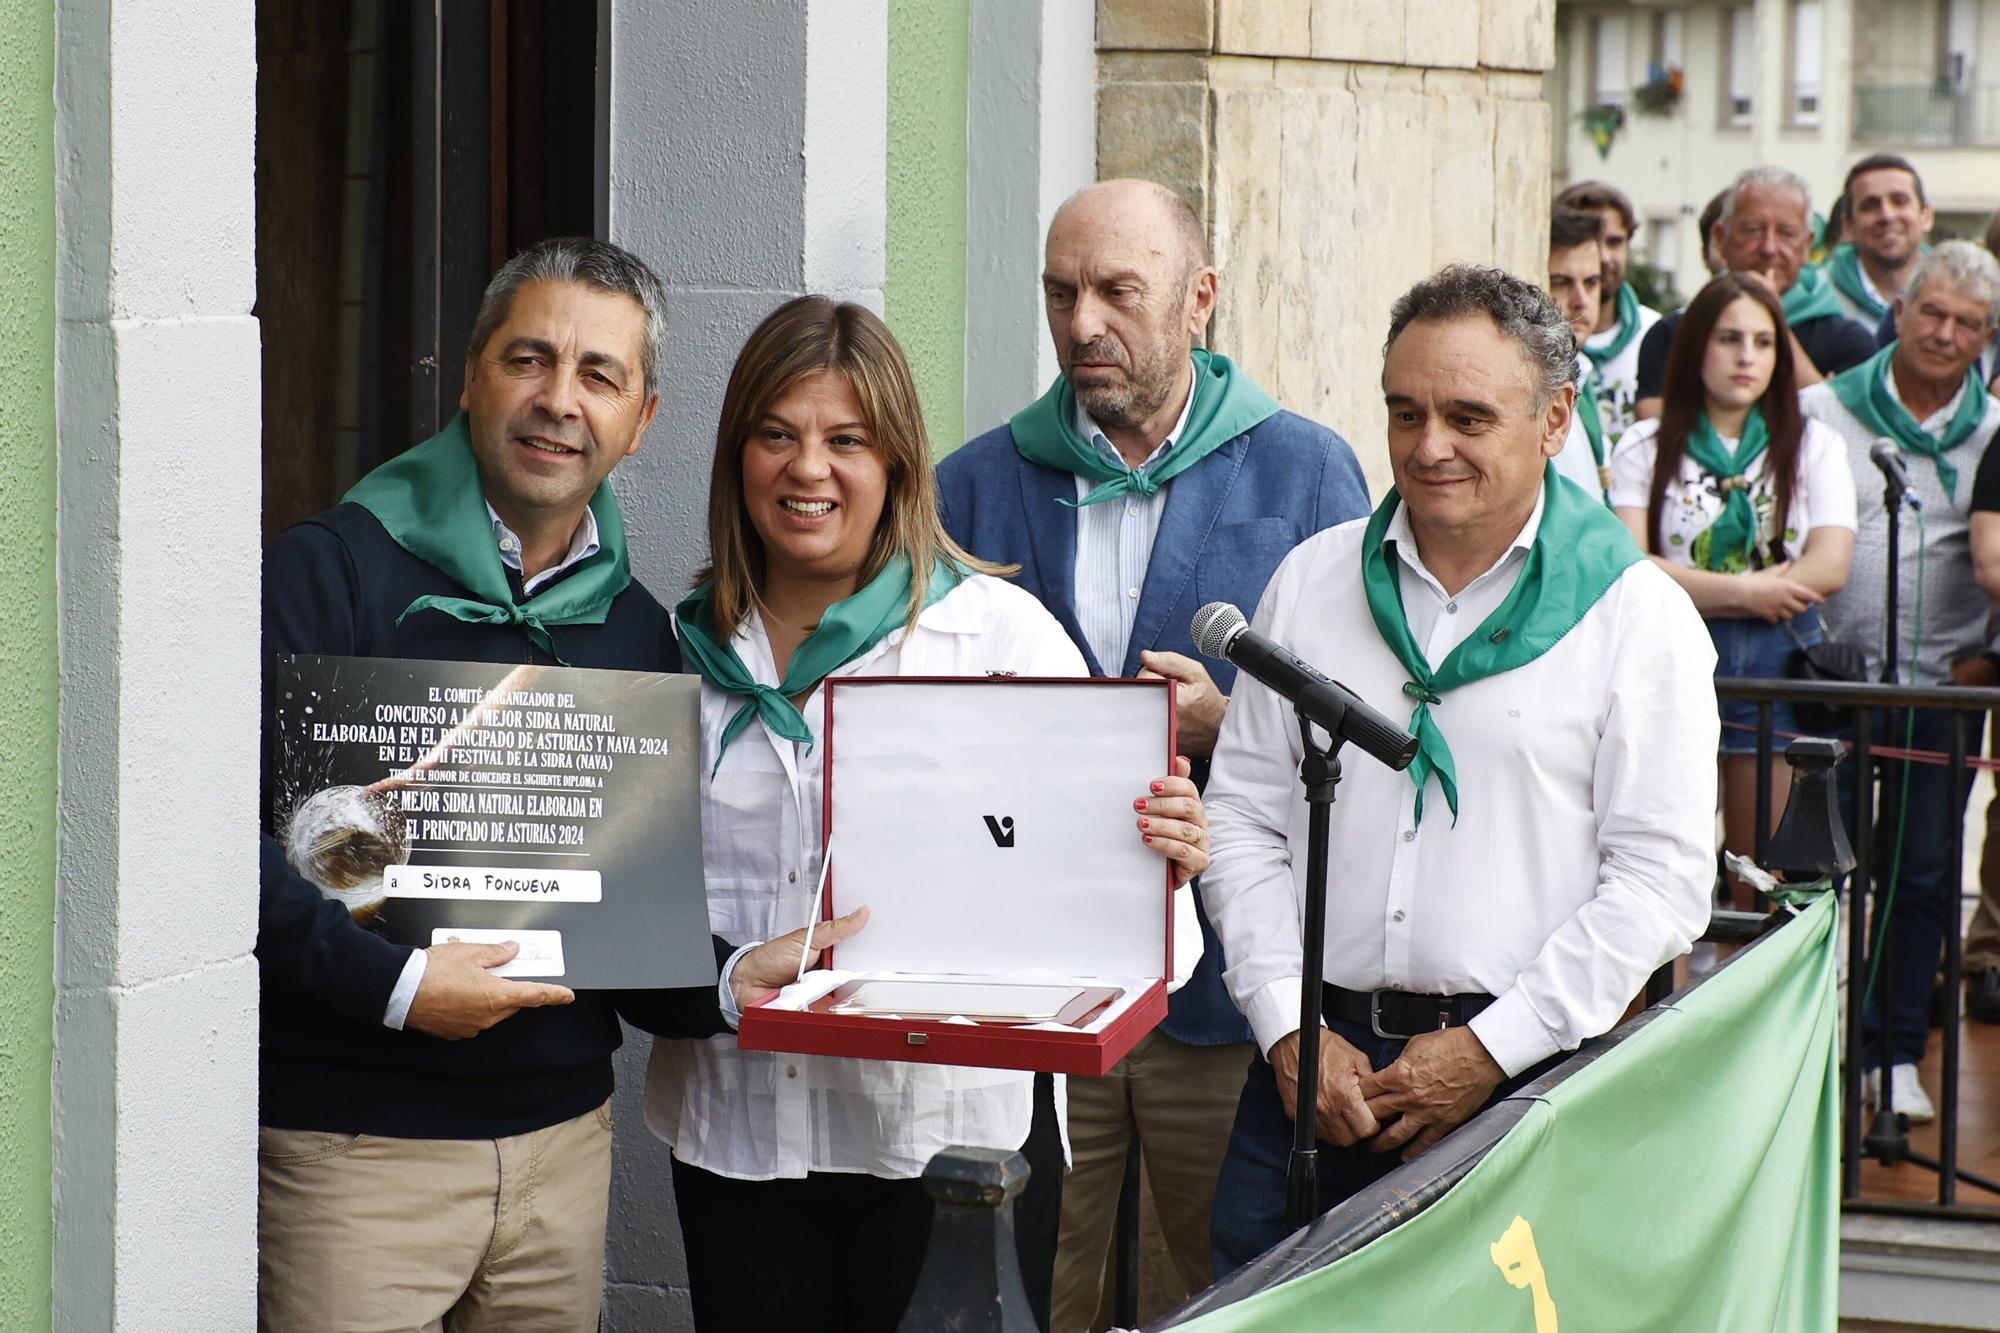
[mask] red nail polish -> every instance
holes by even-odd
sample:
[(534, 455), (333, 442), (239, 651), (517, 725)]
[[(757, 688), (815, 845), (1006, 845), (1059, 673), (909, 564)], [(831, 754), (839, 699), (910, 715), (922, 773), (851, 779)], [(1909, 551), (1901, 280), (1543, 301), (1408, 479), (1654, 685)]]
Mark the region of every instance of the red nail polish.
[(1143, 818), (1138, 821), (1140, 828), (1145, 829), (1150, 828), (1150, 820)]
[(1154, 840), (1152, 834), (1145, 834), (1143, 837), (1143, 841), (1147, 844), (1151, 844)]
[(1147, 807), (1147, 802), (1143, 797), (1135, 800), (1133, 804), (1135, 811), (1144, 811)]
[(1164, 792), (1164, 781), (1155, 781), (1150, 785), (1150, 790), (1155, 794), (1160, 794)]

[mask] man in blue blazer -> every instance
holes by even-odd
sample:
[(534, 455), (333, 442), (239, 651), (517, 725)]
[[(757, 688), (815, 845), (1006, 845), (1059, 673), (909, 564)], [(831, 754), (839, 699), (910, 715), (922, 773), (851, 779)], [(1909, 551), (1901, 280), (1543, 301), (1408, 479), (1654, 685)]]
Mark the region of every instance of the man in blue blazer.
[[(1370, 511), (1361, 471), (1339, 435), (1283, 410), (1225, 358), (1198, 347), (1214, 308), (1219, 274), (1207, 261), (1202, 225), (1183, 199), (1151, 181), (1119, 180), (1091, 186), (1066, 203), (1050, 224), (1042, 282), (1047, 315), (1061, 374), (1042, 399), (951, 455), (938, 469), (946, 527), (961, 546), (984, 559), (1021, 565), (1019, 579), (1062, 623), (1097, 674), (1167, 676), (1178, 681), (1180, 741), (1202, 782), (1234, 674), (1226, 661), (1206, 666), (1194, 654), (1189, 622), (1200, 605), (1221, 599), (1252, 612), (1279, 561), (1304, 537)], [(1088, 1328), (1097, 1312), (1128, 1143), (1137, 1134), (1169, 1251), (1187, 1292), (1209, 1285), (1209, 1205), (1253, 1049), (1248, 1027), (1223, 990), (1220, 948), (1205, 916), (1200, 922), (1205, 953), (1190, 982), (1171, 998), (1168, 1019), (1105, 1078), (1069, 1080), (1068, 1109), (1073, 1165), (1062, 1192), (1051, 1327)], [(1024, 1268), (1034, 1284), (1034, 1237), (1023, 1235)]]

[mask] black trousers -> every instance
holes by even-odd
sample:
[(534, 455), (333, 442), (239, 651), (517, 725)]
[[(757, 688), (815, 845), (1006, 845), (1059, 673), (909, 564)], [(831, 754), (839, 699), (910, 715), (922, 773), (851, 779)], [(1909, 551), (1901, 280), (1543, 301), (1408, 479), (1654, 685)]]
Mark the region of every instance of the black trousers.
[(685, 1245), (695, 1326), (702, 1333), (799, 1333), (894, 1333), (917, 1285), (930, 1236), (933, 1206), (920, 1180), (819, 1172), (802, 1179), (738, 1181), (675, 1161), (671, 1164), (675, 1198)]

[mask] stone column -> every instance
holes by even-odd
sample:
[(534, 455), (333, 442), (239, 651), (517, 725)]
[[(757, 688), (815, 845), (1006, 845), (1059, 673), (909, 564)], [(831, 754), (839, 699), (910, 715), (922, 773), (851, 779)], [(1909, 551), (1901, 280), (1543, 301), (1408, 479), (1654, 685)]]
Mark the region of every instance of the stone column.
[(1552, 0), (1099, 0), (1099, 176), (1148, 176), (1185, 193), (1205, 219), (1222, 282), (1211, 344), (1240, 363), (1287, 408), (1335, 428), (1352, 443), (1377, 494), (1389, 483), (1379, 388), (1380, 352), (1392, 300), (1416, 280), (1453, 261), (1493, 264), (1537, 278), (1545, 261), (1551, 127), (1541, 77), (1553, 60)]
[(55, 1328), (80, 1330), (249, 1328), (255, 1323), (257, 971), (255, 961), (259, 746), (260, 366), (253, 255), (254, 15), (249, 5), (211, 0), (166, 7), (123, 0), (58, 0), (56, 83), (60, 682), (60, 774), (55, 1105)]

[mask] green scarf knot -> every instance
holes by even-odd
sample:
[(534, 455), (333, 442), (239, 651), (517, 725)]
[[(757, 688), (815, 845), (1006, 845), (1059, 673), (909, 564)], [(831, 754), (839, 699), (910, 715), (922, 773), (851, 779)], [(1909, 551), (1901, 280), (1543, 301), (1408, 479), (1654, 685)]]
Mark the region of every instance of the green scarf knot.
[[(791, 698), (811, 693), (827, 675), (854, 661), (907, 621), (912, 582), (912, 564), (906, 556), (895, 556), (875, 578), (848, 597), (827, 608), (820, 621), (794, 651), (777, 687), (758, 683), (728, 640), (717, 641), (713, 617), (712, 581), (700, 584), (675, 608), (680, 641), (688, 659), (705, 680), (726, 693), (742, 696), (747, 700), (724, 726), (711, 774), (718, 770), (726, 748), (756, 720), (762, 720), (774, 736), (811, 746), (814, 734)], [(973, 573), (952, 561), (934, 565), (925, 592), (924, 607), (934, 604)]]
[(1803, 268), (1793, 286), (1783, 294), (1781, 302), (1783, 313), (1789, 326), (1796, 329), (1801, 323), (1828, 316), (1845, 316), (1834, 289), (1822, 269), (1809, 266)]
[(1418, 753), (1407, 771), (1416, 786), (1414, 819), (1421, 824), (1426, 783), (1435, 774), (1455, 821), (1459, 811), (1458, 781), (1453, 756), (1432, 711), (1452, 689), (1532, 663), (1562, 639), (1602, 597), (1625, 569), (1644, 558), (1623, 523), (1585, 490), (1559, 478), (1551, 464), (1545, 465), (1541, 522), (1518, 579), (1502, 603), (1433, 670), (1411, 634), (1402, 600), (1400, 580), (1385, 539), (1401, 497), (1391, 489), (1366, 526), (1362, 550), (1362, 578), (1370, 612), (1381, 639), (1410, 677), (1401, 692), (1417, 701), (1408, 728), (1418, 741)]
[(1897, 343), (1892, 342), (1868, 360), (1833, 377), (1828, 383), (1841, 403), (1875, 435), (1889, 437), (1904, 451), (1930, 458), (1946, 495), (1955, 503), (1958, 468), (1945, 457), (1977, 432), (1986, 414), (1987, 394), (1975, 367), (1967, 372), (1965, 387), (1959, 406), (1940, 439), (1925, 431), (1896, 395), (1891, 378), (1891, 367)]
[[(1824, 267), (1829, 280), (1835, 289), (1850, 300), (1872, 320), (1878, 323), (1888, 313), (1890, 306), (1870, 291), (1856, 246), (1852, 243), (1843, 243), (1834, 250)], [(1929, 246), (1924, 246), (1923, 251), (1928, 252)]]
[(600, 484), (588, 504), (598, 524), (599, 548), (564, 577), (517, 603), (498, 549), (470, 439), (467, 415), (461, 411), (436, 435), (369, 472), (343, 498), (368, 509), (400, 547), (453, 579), (472, 596), (424, 595), (413, 600), (397, 618), (397, 624), (416, 612), (436, 611), (467, 623), (518, 626), (531, 643), (562, 664), (548, 627), (603, 623), (614, 600), (632, 582), (619, 506), (608, 481)]
[(1734, 451), (1725, 446), (1704, 409), (1697, 417), (1686, 443), (1687, 456), (1717, 481), (1724, 500), (1724, 509), (1707, 531), (1708, 543), (1699, 556), (1702, 569), (1729, 572), (1758, 566), (1759, 520), (1749, 494), (1748, 469), (1768, 451), (1769, 431), (1760, 406), (1751, 408)]
[(1060, 501), (1073, 507), (1099, 503), (1136, 493), (1150, 497), (1175, 476), (1186, 471), (1221, 446), (1248, 431), (1280, 410), (1277, 404), (1226, 358), (1200, 348), (1192, 352), (1194, 375), (1186, 426), (1172, 448), (1144, 468), (1134, 469), (1114, 461), (1079, 436), (1075, 428), (1076, 397), (1066, 377), (1059, 375), (1046, 393), (1013, 418), (1009, 424), (1017, 452), (1028, 461), (1101, 483), (1081, 501)]

